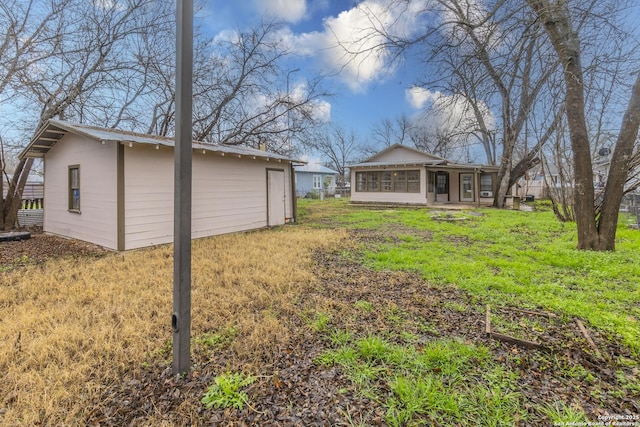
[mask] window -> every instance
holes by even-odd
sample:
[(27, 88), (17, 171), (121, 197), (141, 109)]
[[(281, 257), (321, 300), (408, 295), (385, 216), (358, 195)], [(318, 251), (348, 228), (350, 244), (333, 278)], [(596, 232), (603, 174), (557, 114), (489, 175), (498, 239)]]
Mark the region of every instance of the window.
[(492, 192), (493, 190), (493, 182), (492, 175), (488, 174), (481, 174), (480, 177), (480, 191), (483, 192)]
[(397, 192), (407, 192), (406, 173), (405, 171), (397, 171), (393, 173), (393, 179), (394, 191)]
[(449, 193), (448, 182), (448, 174), (446, 173), (438, 173), (436, 176), (437, 181), (436, 182), (436, 186), (437, 194), (447, 194)]
[(356, 191), (361, 192), (367, 191), (366, 190), (366, 173), (364, 172), (356, 172)]
[(411, 193), (419, 193), (420, 191), (420, 171), (415, 170), (413, 171), (407, 171), (407, 191)]
[(428, 192), (432, 193), (435, 192), (436, 173), (434, 172), (429, 172), (428, 183)]
[(381, 173), (382, 177), (381, 181), (382, 183), (382, 191), (384, 192), (388, 192), (392, 191), (393, 187), (392, 176), (392, 172), (388, 171), (386, 171)]
[(401, 171), (385, 171), (363, 172), (356, 172), (356, 191), (361, 192), (401, 192), (420, 193), (420, 170)]
[(69, 183), (68, 206), (68, 210), (76, 212), (80, 212), (80, 182), (79, 165), (69, 166)]
[(379, 191), (379, 173), (377, 172), (368, 172), (366, 176), (367, 184), (366, 189), (367, 187), (367, 191), (371, 192), (375, 192)]
[(322, 176), (320, 175), (313, 175), (313, 189), (322, 189)]

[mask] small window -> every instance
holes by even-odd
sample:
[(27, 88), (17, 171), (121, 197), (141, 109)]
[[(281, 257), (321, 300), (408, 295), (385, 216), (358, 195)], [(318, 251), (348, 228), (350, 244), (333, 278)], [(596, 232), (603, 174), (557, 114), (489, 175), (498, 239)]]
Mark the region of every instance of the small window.
[(480, 177), (480, 191), (483, 192), (492, 192), (493, 190), (493, 182), (492, 175), (488, 174), (481, 174)]
[(313, 175), (313, 189), (322, 189), (322, 176), (320, 175)]
[(80, 180), (79, 165), (69, 166), (69, 187), (68, 206), (68, 210), (76, 212), (80, 212)]

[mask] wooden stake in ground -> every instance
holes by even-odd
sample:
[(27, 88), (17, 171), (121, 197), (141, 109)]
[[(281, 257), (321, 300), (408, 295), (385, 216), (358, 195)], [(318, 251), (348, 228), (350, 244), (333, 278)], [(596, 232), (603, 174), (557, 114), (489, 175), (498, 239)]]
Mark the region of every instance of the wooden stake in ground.
[(603, 357), (608, 360), (607, 354), (603, 355), (595, 343), (590, 336), (590, 335), (585, 327), (582, 322), (578, 319), (576, 319), (576, 323), (578, 326), (583, 336), (587, 341), (591, 347), (594, 351), (597, 357)]
[(485, 330), (487, 335), (491, 335), (491, 331), (490, 314), (490, 306), (488, 303), (486, 306), (486, 311)]
[(494, 339), (509, 343), (518, 345), (526, 348), (540, 350), (545, 351), (549, 351), (549, 348), (541, 344), (535, 342), (517, 338), (504, 334), (491, 331), (490, 309), (490, 305), (487, 303), (486, 309), (485, 324), (486, 322), (485, 330), (487, 335)]

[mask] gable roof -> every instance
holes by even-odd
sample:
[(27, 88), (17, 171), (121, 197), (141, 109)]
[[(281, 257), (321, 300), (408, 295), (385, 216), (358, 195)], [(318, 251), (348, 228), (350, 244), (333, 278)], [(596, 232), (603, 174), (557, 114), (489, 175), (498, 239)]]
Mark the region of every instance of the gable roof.
[[(379, 152), (360, 163), (348, 165), (349, 168), (380, 168), (404, 166), (446, 166), (447, 169), (459, 169), (480, 168), (483, 170), (491, 171), (498, 170), (498, 166), (467, 164), (462, 164), (451, 162), (441, 157), (410, 147), (400, 144), (395, 144)], [(406, 158), (403, 158), (401, 151), (405, 151), (407, 154)]]
[(295, 171), (298, 172), (318, 173), (331, 174), (338, 174), (338, 172), (334, 170), (317, 163), (310, 163), (300, 166), (295, 165)]
[(362, 162), (364, 163), (368, 163), (380, 158), (380, 157), (384, 157), (394, 151), (399, 150), (405, 150), (415, 155), (416, 154), (420, 156), (425, 158), (425, 160), (446, 160), (443, 158), (435, 155), (401, 144), (394, 144), (368, 158)]
[[(38, 130), (27, 146), (19, 155), (20, 160), (25, 157), (42, 158), (65, 134), (70, 133), (82, 136), (101, 142), (117, 142), (129, 144), (175, 147), (175, 138), (154, 135), (150, 135), (73, 123), (60, 120), (50, 119)], [(223, 154), (231, 154), (239, 157), (244, 156), (259, 158), (300, 162), (304, 163), (290, 157), (246, 147), (214, 144), (193, 141), (192, 145), (193, 149), (208, 151)]]

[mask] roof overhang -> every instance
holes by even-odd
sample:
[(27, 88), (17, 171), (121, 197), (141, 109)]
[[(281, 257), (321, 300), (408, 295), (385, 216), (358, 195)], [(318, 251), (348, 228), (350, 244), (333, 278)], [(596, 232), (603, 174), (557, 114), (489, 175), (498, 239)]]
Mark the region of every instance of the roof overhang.
[(420, 167), (438, 165), (443, 165), (448, 163), (444, 160), (432, 160), (428, 161), (420, 161), (398, 162), (364, 162), (356, 164), (348, 165), (347, 168), (366, 168), (371, 169), (375, 168), (380, 169), (386, 169), (392, 167)]
[(69, 131), (63, 126), (59, 126), (49, 121), (42, 125), (38, 130), (25, 149), (18, 156), (21, 161), (24, 157), (36, 158), (41, 158)]
[[(132, 147), (136, 145), (154, 146), (157, 150), (161, 147), (169, 147), (173, 149), (175, 142), (173, 138), (154, 135), (148, 135), (111, 129), (76, 124), (59, 120), (50, 119), (38, 130), (30, 142), (20, 154), (20, 160), (26, 157), (43, 158), (46, 154), (62, 137), (68, 133), (80, 135), (102, 143), (118, 143)], [(193, 141), (192, 146), (194, 151), (210, 152), (229, 157), (262, 159), (267, 161), (307, 163), (299, 160), (278, 154), (242, 146), (212, 144)]]

